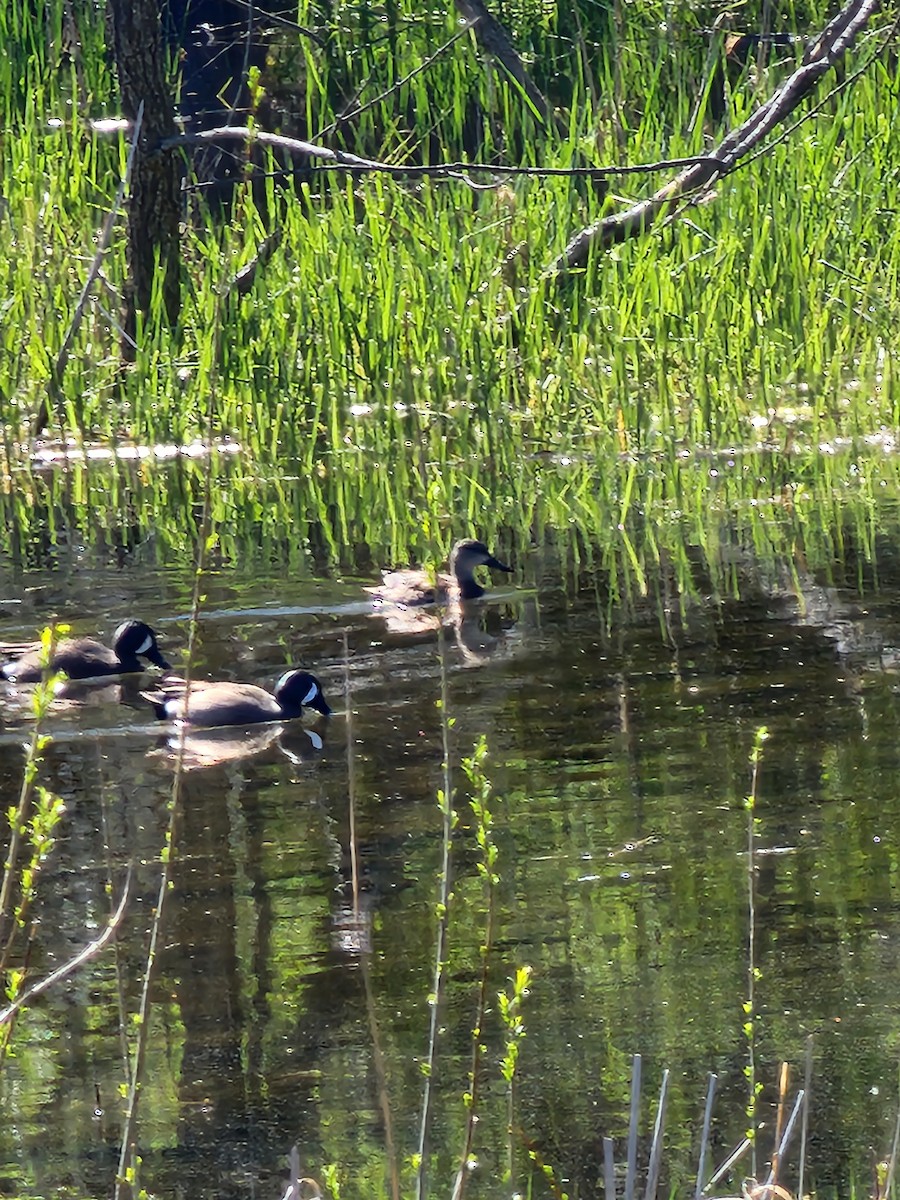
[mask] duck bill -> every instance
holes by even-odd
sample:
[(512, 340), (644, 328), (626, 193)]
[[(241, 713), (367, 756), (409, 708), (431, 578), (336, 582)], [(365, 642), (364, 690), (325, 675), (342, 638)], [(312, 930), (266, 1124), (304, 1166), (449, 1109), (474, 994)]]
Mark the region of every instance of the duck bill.
[(313, 708), (324, 716), (329, 716), (333, 711), (319, 691), (315, 698), (309, 703), (309, 707)]
[(171, 665), (162, 655), (156, 646), (151, 646), (143, 655), (148, 661), (164, 670), (171, 670)]
[(507, 573), (511, 573), (512, 569), (511, 567), (501, 562), (491, 555), (486, 561), (486, 565), (492, 569), (501, 571)]

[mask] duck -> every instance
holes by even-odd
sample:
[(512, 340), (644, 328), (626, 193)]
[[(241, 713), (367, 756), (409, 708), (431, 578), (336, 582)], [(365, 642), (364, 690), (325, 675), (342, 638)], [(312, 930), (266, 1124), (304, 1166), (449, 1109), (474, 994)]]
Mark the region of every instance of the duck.
[(170, 665), (159, 651), (155, 632), (141, 620), (128, 620), (119, 625), (113, 637), (112, 649), (94, 637), (81, 637), (61, 639), (53, 648), (47, 666), (42, 666), (39, 648), (33, 644), (27, 647), (0, 646), (0, 653), (14, 654), (16, 658), (0, 667), (0, 675), (8, 681), (19, 683), (39, 682), (47, 673), (62, 673), (70, 680), (82, 680), (141, 672), (145, 669), (140, 659), (144, 659), (165, 670), (170, 669)]
[(365, 588), (379, 602), (408, 607), (476, 600), (485, 595), (485, 589), (475, 580), (474, 569), (483, 566), (508, 573), (513, 569), (496, 558), (482, 541), (468, 538), (457, 541), (452, 549), (449, 562), (450, 573), (438, 573), (436, 577), (421, 569), (407, 569), (383, 573), (382, 585)]
[(183, 725), (206, 728), (235, 725), (248, 725), (299, 718), (304, 707), (311, 707), (324, 716), (330, 715), (332, 710), (325, 700), (319, 680), (307, 672), (295, 668), (282, 675), (271, 693), (255, 685), (241, 683), (193, 681), (188, 685), (184, 679), (165, 676), (153, 690), (142, 691), (140, 695), (151, 704), (157, 717), (163, 720), (173, 720)]

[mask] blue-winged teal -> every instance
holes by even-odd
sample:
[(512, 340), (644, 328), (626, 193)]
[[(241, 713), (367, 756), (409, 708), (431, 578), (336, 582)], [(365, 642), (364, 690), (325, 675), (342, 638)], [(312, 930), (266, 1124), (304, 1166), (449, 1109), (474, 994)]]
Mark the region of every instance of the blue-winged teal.
[(208, 727), (255, 724), (297, 718), (305, 707), (310, 707), (326, 716), (332, 711), (323, 696), (320, 683), (312, 674), (299, 670), (293, 670), (284, 674), (276, 683), (273, 694), (255, 685), (226, 682), (191, 682), (189, 698), (184, 679), (164, 678), (155, 689), (140, 693), (149, 702), (160, 719), (172, 719), (191, 726)]
[[(51, 673), (63, 672), (70, 680), (82, 680), (144, 671), (142, 658), (163, 669), (169, 669), (170, 665), (160, 653), (154, 631), (142, 621), (130, 620), (120, 625), (114, 634), (112, 649), (92, 637), (66, 638), (57, 643), (50, 658), (49, 669)], [(3, 665), (0, 672), (4, 678), (17, 682), (38, 682), (47, 669), (41, 667), (38, 650), (33, 646), (14, 660)]]
[(482, 542), (472, 539), (462, 539), (455, 544), (450, 555), (450, 573), (439, 573), (434, 579), (423, 569), (407, 569), (384, 573), (382, 585), (364, 589), (384, 603), (406, 606), (417, 606), (479, 599), (486, 592), (475, 579), (474, 571), (482, 565), (499, 571), (510, 572), (511, 568), (497, 559)]

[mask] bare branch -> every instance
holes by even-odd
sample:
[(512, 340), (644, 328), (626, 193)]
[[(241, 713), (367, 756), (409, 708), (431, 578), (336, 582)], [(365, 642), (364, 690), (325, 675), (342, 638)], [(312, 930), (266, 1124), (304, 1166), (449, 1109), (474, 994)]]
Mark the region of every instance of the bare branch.
[(161, 150), (205, 142), (228, 140), (260, 143), (299, 156), (324, 160), (326, 169), (381, 173), (402, 179), (434, 178), (459, 180), (468, 174), (487, 173), (501, 179), (515, 177), (549, 178), (554, 177), (587, 177), (624, 176), (719, 162), (713, 155), (707, 154), (634, 165), (614, 165), (583, 167), (522, 167), (461, 161), (427, 165), (400, 165), (364, 158), (319, 144), (244, 127), (222, 127), (176, 135), (166, 139), (160, 145)]
[(837, 63), (878, 9), (878, 0), (850, 0), (820, 35), (810, 43), (801, 65), (750, 118), (726, 137), (708, 157), (687, 169), (647, 199), (620, 213), (601, 219), (577, 234), (548, 273), (545, 282), (559, 281), (573, 270), (585, 267), (591, 253), (640, 235), (659, 219), (669, 216), (688, 194), (701, 192), (736, 168), (737, 163), (764, 139), (779, 124), (785, 121), (829, 69)]
[(504, 69), (519, 87), (543, 125), (548, 128), (555, 125), (558, 132), (565, 137), (568, 131), (565, 123), (558, 118), (524, 67), (521, 58), (504, 26), (488, 10), (483, 0), (455, 0), (455, 7), (462, 17), (472, 25), (475, 39), (482, 48), (500, 62)]
[(234, 293), (241, 296), (246, 295), (251, 291), (259, 270), (266, 265), (283, 240), (283, 230), (282, 226), (277, 226), (273, 231), (260, 245), (254, 258), (236, 273), (229, 282), (224, 290), (226, 296)]
[(404, 85), (424, 71), (460, 39), (466, 35), (472, 26), (467, 24), (430, 55), (389, 88), (365, 103), (352, 105), (349, 110), (342, 113), (330, 124), (321, 130), (317, 136), (322, 137), (329, 135), (344, 125), (356, 119), (363, 113), (397, 93)]
[(31, 986), (13, 1002), (0, 1012), (0, 1026), (9, 1022), (15, 1014), (50, 987), (68, 977), (102, 950), (111, 940), (122, 921), (131, 892), (132, 880), (132, 872), (129, 866), (122, 895), (118, 905), (100, 936), (88, 944), (77, 954), (48, 976)]
[(181, 146), (209, 142), (229, 141), (256, 142), (296, 154), (314, 158), (320, 158), (352, 170), (391, 170), (386, 164), (310, 142), (269, 133), (263, 130), (240, 127), (223, 127), (215, 129), (204, 130), (167, 137), (160, 142), (159, 149), (165, 151)]

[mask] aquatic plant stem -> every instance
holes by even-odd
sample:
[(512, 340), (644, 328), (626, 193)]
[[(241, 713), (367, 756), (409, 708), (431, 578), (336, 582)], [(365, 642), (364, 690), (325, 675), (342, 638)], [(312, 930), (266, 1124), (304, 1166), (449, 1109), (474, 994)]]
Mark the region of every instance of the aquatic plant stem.
[(448, 936), (451, 895), (452, 837), (456, 822), (453, 800), (452, 776), (450, 761), (450, 720), (448, 710), (449, 698), (444, 627), (441, 622), (438, 631), (438, 646), (441, 686), (440, 708), (443, 759), (442, 763), (443, 785), (438, 798), (442, 821), (442, 843), (433, 980), (430, 998), (430, 1015), (428, 1041), (423, 1069), (425, 1078), (424, 1082), (418, 1153), (418, 1166), (416, 1178), (416, 1200), (425, 1200), (427, 1193), (427, 1165), (439, 1022), (444, 990), (446, 948)]
[(492, 790), (490, 782), (484, 772), (483, 766), (487, 753), (486, 739), (481, 735), (471, 757), (463, 761), (463, 768), (473, 787), (474, 794), (471, 801), (476, 827), (476, 837), (482, 857), (478, 865), (484, 886), (485, 920), (482, 941), (480, 948), (481, 970), (472, 1035), (472, 1054), (469, 1075), (469, 1090), (466, 1097), (467, 1115), (463, 1148), (452, 1194), (453, 1200), (463, 1200), (470, 1171), (470, 1164), (480, 1101), (482, 1056), (485, 1051), (483, 1040), (484, 1024), (488, 1007), (488, 985), (490, 957), (493, 946), (495, 920), (496, 886), (499, 881), (496, 872), (497, 848), (492, 837), (492, 815), (488, 806)]
[[(115, 971), (117, 1009), (118, 1007), (118, 1028), (123, 1071), (126, 1088), (131, 1084), (127, 1026), (126, 1018), (127, 1008), (122, 957), (119, 951), (119, 944), (116, 940), (113, 956)], [(100, 797), (101, 825), (106, 871), (106, 890), (111, 900), (113, 896), (113, 876), (110, 826), (106, 790), (101, 788)]]
[(898, 1110), (888, 1169), (885, 1182), (884, 1197), (890, 1197), (892, 1192), (898, 1157), (898, 1150), (900, 1150), (900, 1095), (898, 1095)]
[(372, 1045), (374, 1067), (380, 1108), (384, 1125), (385, 1149), (388, 1165), (393, 1200), (400, 1200), (400, 1179), (390, 1097), (387, 1084), (387, 1069), (377, 1015), (371, 970), (371, 947), (363, 934), (363, 918), (360, 910), (358, 848), (356, 833), (356, 774), (352, 686), (349, 659), (349, 636), (344, 630), (343, 637), (345, 718), (346, 732), (348, 787), (348, 830), (351, 871), (351, 882), (354, 926), (360, 933), (359, 955), (361, 972), (366, 1000), (366, 1008)]
[(343, 636), (345, 721), (347, 753), (348, 794), (348, 830), (351, 870), (352, 899), (354, 919), (359, 920), (359, 879), (355, 821), (355, 796), (356, 792), (354, 732), (353, 723), (352, 691), (349, 664), (349, 644), (348, 635), (345, 629)]
[(768, 736), (767, 729), (761, 726), (756, 732), (750, 758), (752, 770), (750, 791), (745, 801), (748, 820), (747, 837), (748, 940), (748, 987), (747, 998), (743, 1006), (745, 1015), (744, 1032), (747, 1044), (748, 1061), (744, 1071), (749, 1090), (746, 1110), (748, 1121), (747, 1137), (751, 1146), (751, 1173), (755, 1178), (757, 1172), (756, 1149), (756, 1115), (758, 1098), (763, 1086), (757, 1081), (755, 1054), (756, 1033), (755, 986), (758, 975), (756, 963), (756, 915), (755, 898), (756, 892), (755, 849), (757, 826), (755, 811), (758, 794), (759, 773), (762, 757), (762, 748)]
[(802, 1113), (797, 1195), (802, 1198), (805, 1194), (804, 1190), (808, 1136), (808, 1129), (812, 1075), (814, 1038), (811, 1033), (807, 1039), (805, 1057), (804, 1082), (804, 1097)]
[[(17, 926), (22, 916), (21, 907), (14, 909), (13, 893), (22, 872), (16, 872), (34, 795), (39, 764), (49, 739), (42, 734), (43, 722), (48, 712), (59, 677), (55, 675), (36, 686), (32, 704), (35, 721), (26, 752), (22, 781), (16, 810), (11, 819), (10, 837), (0, 885), (0, 974), (5, 970)], [(55, 627), (51, 625), (42, 632), (40, 653), (42, 665), (48, 668), (56, 636)]]
[[(133, 1168), (129, 1168), (129, 1159), (134, 1159), (134, 1142), (150, 1015), (150, 990), (157, 959), (157, 951), (166, 898), (170, 889), (171, 875), (176, 849), (176, 834), (183, 776), (186, 724), (180, 730), (175, 763), (168, 824), (162, 854), (162, 868), (152, 922), (137, 1020), (137, 1038), (132, 1059), (126, 1114), (123, 1126), (114, 1196), (116, 1200), (127, 1200), (136, 1194)], [(186, 667), (184, 675), (189, 696), (193, 653), (200, 606), (200, 585), (209, 520), (209, 494), (207, 490), (201, 524), (187, 647)]]
[(114, 1194), (115, 1200), (126, 1200), (136, 1194), (134, 1169), (128, 1162), (133, 1159), (135, 1150), (134, 1141), (147, 1038), (149, 1034), (150, 1000), (150, 987), (157, 958), (157, 950), (166, 896), (170, 886), (170, 873), (174, 851), (176, 806), (173, 802), (170, 807), (170, 817), (163, 853), (163, 865), (154, 910), (137, 1019), (137, 1037), (132, 1060), (126, 1110), (122, 1133)]
[[(33, 788), (33, 779), (26, 770), (20, 791), (18, 805), (12, 819), (12, 825), (0, 891), (0, 971), (4, 968), (14, 930), (14, 922), (12, 916), (12, 899), (16, 876), (16, 868), (24, 835)], [(27, 762), (35, 762), (38, 756), (41, 736), (36, 725), (27, 753)]]

